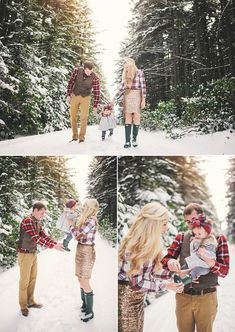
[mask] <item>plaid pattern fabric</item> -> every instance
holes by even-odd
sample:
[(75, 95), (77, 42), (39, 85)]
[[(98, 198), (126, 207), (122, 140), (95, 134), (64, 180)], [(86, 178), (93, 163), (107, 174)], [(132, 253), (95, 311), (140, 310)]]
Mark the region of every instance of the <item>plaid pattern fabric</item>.
[[(46, 235), (41, 226), (39, 226), (39, 233), (36, 227), (35, 222), (33, 217), (25, 217), (21, 223), (21, 227), (29, 234), (33, 241), (40, 245), (40, 246), (44, 246), (49, 248), (53, 248), (56, 243), (57, 245), (57, 242), (56, 242)], [(23, 248), (18, 248), (18, 252), (26, 253), (29, 252), (29, 251)]]
[[(227, 240), (225, 236), (221, 235), (216, 237), (216, 239), (218, 244), (216, 250), (216, 262), (214, 266), (215, 267), (210, 268), (210, 271), (220, 277), (224, 277), (228, 274), (229, 270), (229, 253)], [(185, 234), (181, 233), (175, 236), (175, 238), (171, 245), (168, 249), (168, 253), (167, 254), (162, 260), (163, 267), (167, 268), (167, 263), (171, 258), (176, 259), (179, 257), (184, 236), (184, 235)]]
[[(100, 82), (97, 76), (96, 75), (92, 83), (92, 90), (94, 101), (94, 103), (93, 105), (96, 109), (98, 105), (100, 100)], [(75, 79), (77, 75), (78, 71), (79, 68), (76, 67), (73, 71), (69, 80), (67, 87), (67, 93), (66, 95), (67, 97), (72, 95), (73, 88), (75, 83)], [(84, 75), (86, 75), (85, 72)]]
[(127, 273), (130, 269), (130, 264), (128, 260), (128, 254), (126, 254), (124, 259), (121, 263), (121, 264), (118, 275), (118, 279), (124, 281), (129, 281), (132, 287), (133, 288), (139, 290), (150, 292), (156, 292), (160, 290), (165, 288), (165, 284), (161, 282), (163, 281), (162, 280), (170, 279), (172, 275), (171, 271), (166, 270), (162, 270), (162, 274), (156, 274), (154, 271), (155, 264), (151, 263), (153, 262), (148, 262), (144, 264), (141, 268), (139, 273), (135, 275), (129, 277), (128, 278)]
[[(146, 83), (143, 71), (139, 70), (138, 70), (136, 75), (132, 83), (131, 88), (132, 89), (141, 89), (141, 93), (143, 97), (146, 97)], [(121, 97), (124, 93), (127, 88), (124, 83), (121, 83), (117, 92), (115, 96), (117, 99)]]
[(78, 229), (75, 227), (71, 227), (71, 231), (73, 236), (76, 237), (80, 234), (82, 234), (82, 237), (77, 242), (81, 244), (94, 245), (96, 229), (96, 224), (94, 219), (92, 218), (88, 218), (84, 224)]

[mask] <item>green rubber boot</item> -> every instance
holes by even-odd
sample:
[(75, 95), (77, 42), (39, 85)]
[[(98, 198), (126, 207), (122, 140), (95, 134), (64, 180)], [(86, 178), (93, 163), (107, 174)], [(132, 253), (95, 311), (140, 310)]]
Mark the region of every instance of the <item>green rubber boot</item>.
[(131, 124), (125, 124), (125, 138), (126, 142), (125, 143), (124, 148), (130, 148), (131, 146), (130, 140), (131, 130)]
[(177, 283), (181, 283), (181, 281), (184, 285), (191, 284), (192, 282), (192, 277), (189, 275), (183, 276), (185, 277), (180, 277), (180, 276), (175, 274), (174, 277), (174, 282)]
[(133, 147), (137, 147), (138, 146), (137, 142), (137, 138), (139, 129), (139, 125), (135, 125), (134, 123), (133, 128), (133, 136), (132, 143)]
[(84, 317), (83, 317), (80, 319), (84, 322), (87, 322), (93, 318), (94, 317), (93, 306), (93, 297), (94, 295), (92, 290), (90, 293), (88, 293), (84, 292), (86, 307), (86, 311)]
[(81, 292), (82, 305), (80, 309), (81, 309), (82, 312), (85, 312), (86, 310), (86, 308), (85, 297), (83, 288), (80, 288)]

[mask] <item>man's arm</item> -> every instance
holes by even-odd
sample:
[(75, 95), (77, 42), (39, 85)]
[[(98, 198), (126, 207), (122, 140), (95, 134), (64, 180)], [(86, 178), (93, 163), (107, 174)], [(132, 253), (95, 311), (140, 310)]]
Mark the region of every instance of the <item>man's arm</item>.
[(33, 241), (42, 246), (45, 246), (49, 248), (53, 248), (57, 243), (55, 242), (51, 239), (49, 237), (45, 238), (39, 234), (35, 226), (35, 224), (31, 218), (25, 218), (22, 222), (22, 228), (29, 234)]
[(76, 67), (73, 71), (68, 82), (67, 88), (67, 92), (66, 97), (70, 97), (72, 93), (73, 88), (75, 80), (76, 77), (78, 72), (78, 68)]
[(216, 252), (216, 258), (215, 265), (209, 270), (213, 273), (219, 276), (220, 277), (226, 277), (229, 271), (229, 254), (228, 243), (226, 238), (224, 235), (220, 235), (217, 239), (218, 244)]
[[(175, 270), (180, 270), (180, 265), (176, 258), (178, 258), (181, 251), (181, 248), (183, 240), (183, 234), (181, 233), (177, 235), (176, 236), (174, 240), (170, 246), (167, 251), (167, 255), (165, 255), (161, 261), (163, 268), (169, 268), (169, 267), (170, 260), (173, 260), (170, 262), (174, 263), (172, 267), (173, 268), (175, 267), (174, 271)], [(172, 271), (173, 271), (173, 269), (169, 269)]]

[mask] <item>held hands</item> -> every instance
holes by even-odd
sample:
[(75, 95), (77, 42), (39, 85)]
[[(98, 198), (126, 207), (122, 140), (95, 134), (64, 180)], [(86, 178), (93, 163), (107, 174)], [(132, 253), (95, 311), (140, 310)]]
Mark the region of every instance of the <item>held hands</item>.
[(97, 115), (97, 107), (93, 107), (93, 111), (95, 116)]
[(59, 251), (64, 251), (64, 248), (62, 243), (58, 243), (56, 244), (55, 244), (53, 248)]
[(170, 259), (167, 264), (169, 270), (173, 272), (180, 273), (181, 271), (181, 267), (179, 262), (175, 259)]

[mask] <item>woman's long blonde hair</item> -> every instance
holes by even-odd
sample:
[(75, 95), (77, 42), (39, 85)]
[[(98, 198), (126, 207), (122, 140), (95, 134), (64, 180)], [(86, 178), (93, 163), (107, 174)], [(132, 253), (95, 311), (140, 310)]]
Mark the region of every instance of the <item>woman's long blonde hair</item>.
[[(131, 88), (131, 85), (138, 69), (135, 64), (135, 61), (131, 58), (127, 58), (124, 60), (124, 68), (122, 74), (122, 82), (127, 88)], [(126, 67), (125, 69), (125, 65), (127, 65), (128, 69)]]
[(79, 228), (83, 225), (88, 218), (91, 218), (95, 220), (96, 225), (98, 224), (97, 215), (99, 208), (99, 204), (97, 200), (95, 199), (87, 199), (82, 206), (81, 211), (81, 215), (80, 215), (76, 224), (76, 227)]
[(121, 244), (119, 251), (119, 260), (121, 261), (124, 259), (125, 253), (129, 253), (130, 269), (127, 275), (133, 275), (139, 272), (143, 264), (150, 261), (155, 263), (155, 271), (161, 270), (161, 265), (160, 261), (162, 257), (161, 246), (161, 242), (162, 224), (168, 221), (168, 210), (158, 202), (152, 202), (145, 205), (137, 216), (135, 220)]

